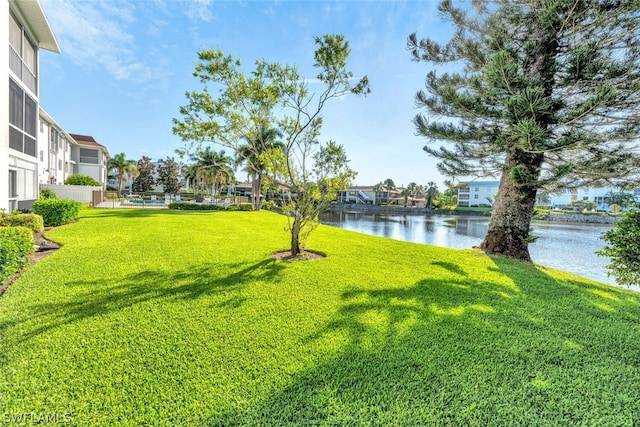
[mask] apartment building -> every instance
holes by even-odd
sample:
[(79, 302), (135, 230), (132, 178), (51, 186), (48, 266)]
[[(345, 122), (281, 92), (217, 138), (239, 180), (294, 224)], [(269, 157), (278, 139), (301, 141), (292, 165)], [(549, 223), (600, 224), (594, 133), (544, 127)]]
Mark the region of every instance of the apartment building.
[(0, 84), (0, 209), (11, 211), (18, 209), (29, 209), (34, 200), (38, 198), (38, 186), (41, 162), (40, 158), (41, 144), (38, 140), (39, 126), (39, 57), (41, 49), (59, 53), (60, 48), (39, 2), (32, 0), (9, 0), (0, 4), (0, 22), (5, 22), (5, 30), (0, 30), (0, 44), (8, 46), (6, 60), (1, 62), (9, 66), (0, 67), (4, 77), (4, 84)]

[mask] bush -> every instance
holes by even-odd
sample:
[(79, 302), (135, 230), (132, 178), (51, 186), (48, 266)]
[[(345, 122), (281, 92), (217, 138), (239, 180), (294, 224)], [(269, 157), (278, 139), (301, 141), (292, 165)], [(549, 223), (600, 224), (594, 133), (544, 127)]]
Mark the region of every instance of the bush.
[(0, 213), (0, 226), (6, 227), (9, 226), (15, 227), (16, 226), (21, 226), (26, 227), (32, 230), (32, 232), (40, 232), (44, 230), (44, 225), (42, 216), (36, 214), (30, 213), (19, 213), (14, 211), (10, 214), (3, 212)]
[(241, 203), (237, 204), (230, 204), (228, 208), (228, 210), (235, 211), (253, 211), (253, 205), (250, 203)]
[(616, 227), (605, 233), (601, 238), (607, 242), (607, 246), (603, 249), (596, 252), (599, 255), (609, 256), (611, 262), (605, 266), (609, 269), (608, 275), (615, 277), (617, 283), (621, 285), (635, 285), (640, 284), (640, 211), (631, 211), (626, 214), (624, 218), (617, 223)]
[(202, 210), (206, 211), (219, 210), (225, 210), (224, 206), (216, 205), (203, 205), (187, 203), (179, 202), (171, 202), (168, 207), (169, 209), (180, 210)]
[(81, 204), (75, 201), (63, 199), (47, 200), (39, 200), (34, 202), (32, 207), (34, 212), (42, 216), (45, 226), (56, 226), (65, 224), (76, 220), (78, 217)]
[(51, 190), (52, 189), (45, 188), (43, 189), (41, 189), (39, 195), (39, 199), (57, 199), (56, 193)]
[(92, 186), (101, 186), (100, 183), (93, 178), (89, 176), (77, 174), (73, 174), (66, 179), (64, 183), (66, 185), (71, 185)]
[(169, 204), (168, 208), (176, 210), (194, 210), (213, 211), (217, 210), (238, 211), (253, 211), (253, 205), (250, 203), (230, 204), (226, 209), (224, 206), (212, 204), (213, 205), (205, 205), (188, 203), (178, 202), (174, 202)]
[(28, 228), (19, 226), (17, 227), (0, 227), (0, 282), (4, 282), (7, 278), (16, 272), (21, 270), (28, 262), (26, 256), (34, 251), (34, 243), (33, 232)]

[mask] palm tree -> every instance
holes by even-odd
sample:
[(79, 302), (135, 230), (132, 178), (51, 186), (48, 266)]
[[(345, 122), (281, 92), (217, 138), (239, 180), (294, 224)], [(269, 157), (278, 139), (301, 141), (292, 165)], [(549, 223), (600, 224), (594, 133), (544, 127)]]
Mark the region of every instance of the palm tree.
[(108, 171), (114, 171), (118, 181), (118, 193), (121, 197), (122, 193), (122, 185), (125, 175), (129, 178), (134, 178), (137, 174), (136, 161), (131, 160), (127, 160), (124, 152), (122, 152), (109, 159), (107, 165)]
[(284, 149), (284, 144), (276, 140), (284, 135), (278, 129), (262, 126), (257, 134), (251, 137), (245, 136), (246, 143), (238, 147), (236, 164), (245, 163), (245, 170), (250, 177), (252, 185), (252, 202), (255, 210), (261, 210), (261, 199), (260, 197), (262, 185), (262, 179), (266, 168), (262, 156), (269, 150), (275, 148)]
[(190, 171), (202, 188), (211, 188), (211, 195), (217, 194), (223, 184), (232, 182), (234, 178), (233, 168), (232, 170), (233, 159), (225, 154), (224, 149), (218, 152), (214, 151), (208, 146), (190, 159), (196, 163), (194, 169)]
[(192, 191), (194, 196), (197, 194), (198, 186), (198, 163), (193, 163), (188, 165), (184, 166), (183, 171), (185, 180), (187, 183), (187, 185), (192, 187)]
[(396, 188), (396, 186), (394, 182), (390, 177), (383, 182), (384, 187), (388, 190), (395, 190)]
[(433, 205), (433, 201), (436, 197), (438, 195), (438, 191), (436, 183), (431, 181), (427, 183), (427, 188), (425, 194), (426, 199), (427, 203), (427, 207), (431, 208)]

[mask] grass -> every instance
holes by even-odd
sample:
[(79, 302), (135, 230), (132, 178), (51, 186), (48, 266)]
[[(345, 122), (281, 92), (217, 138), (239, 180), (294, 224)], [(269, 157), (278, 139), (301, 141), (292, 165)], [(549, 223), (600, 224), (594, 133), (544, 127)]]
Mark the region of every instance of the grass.
[(309, 247), (329, 255), (323, 260), (291, 263), (271, 259), (269, 253), (288, 247), (284, 218), (268, 212), (191, 212), (151, 210), (95, 210), (83, 210), (80, 222), (51, 230), (47, 236), (65, 246), (26, 272), (0, 299), (0, 414), (64, 414), (76, 425), (428, 425), (639, 425), (640, 414), (640, 295), (554, 270), (532, 266), (468, 250), (461, 251), (395, 241), (322, 226), (310, 238)]

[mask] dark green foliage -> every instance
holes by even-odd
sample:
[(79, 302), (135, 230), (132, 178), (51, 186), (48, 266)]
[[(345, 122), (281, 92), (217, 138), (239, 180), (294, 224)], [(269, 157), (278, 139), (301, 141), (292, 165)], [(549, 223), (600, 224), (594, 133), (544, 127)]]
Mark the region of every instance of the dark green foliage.
[(636, 285), (640, 284), (640, 211), (632, 211), (627, 213), (623, 219), (617, 223), (616, 227), (610, 230), (601, 237), (607, 242), (607, 246), (596, 253), (600, 255), (608, 256), (611, 262), (605, 266), (610, 270), (607, 274), (614, 276), (618, 284), (623, 285)]
[(228, 210), (237, 211), (252, 211), (253, 207), (252, 203), (241, 203), (237, 204), (230, 204), (228, 208)]
[(151, 192), (153, 189), (155, 184), (155, 180), (153, 176), (153, 173), (155, 169), (155, 165), (151, 162), (151, 158), (144, 156), (137, 162), (137, 175), (132, 184), (132, 188), (134, 192)]
[(56, 199), (57, 197), (57, 195), (51, 190), (47, 188), (45, 188), (40, 190), (39, 197), (41, 199)]
[(189, 203), (176, 202), (169, 204), (169, 209), (178, 210), (186, 210), (195, 211), (193, 210), (210, 211), (222, 210), (233, 211), (253, 211), (253, 206), (251, 203), (247, 203), (231, 204), (227, 207), (221, 205), (211, 204), (212, 205), (204, 204), (197, 204)]
[(473, 0), (473, 9), (461, 1), (443, 0), (438, 11), (456, 30), (453, 38), (446, 44), (410, 35), (408, 42), (414, 60), (430, 64), (424, 89), (416, 94), (416, 105), (426, 112), (414, 118), (417, 134), (424, 136), (428, 143), (423, 150), (440, 160), (438, 170), (450, 177), (504, 176), (494, 204), (494, 214), (481, 248), (489, 253), (497, 253), (527, 260), (529, 256), (526, 241), (538, 189), (556, 191), (578, 182), (586, 186), (605, 186), (623, 178), (628, 182), (640, 182), (640, 152), (638, 148), (640, 101), (640, 7), (639, 1), (565, 0), (517, 2), (510, 0)]
[(162, 186), (165, 194), (177, 194), (180, 192), (179, 169), (178, 165), (173, 158), (168, 157), (165, 159), (160, 159), (157, 166), (158, 178), (156, 179), (156, 183)]
[(8, 277), (19, 270), (28, 263), (26, 256), (34, 251), (34, 242), (33, 233), (29, 228), (18, 226), (16, 227), (0, 227), (0, 283), (4, 281)]
[(92, 186), (101, 186), (100, 183), (93, 178), (89, 176), (77, 174), (73, 174), (66, 179), (64, 183), (66, 185), (71, 185)]
[(81, 204), (75, 201), (64, 199), (56, 199), (54, 200), (39, 200), (33, 203), (33, 209), (35, 213), (42, 216), (45, 226), (59, 226), (76, 220), (78, 217)]
[(4, 212), (0, 212), (0, 226), (5, 227), (14, 227), (19, 226), (26, 227), (30, 229), (34, 232), (40, 232), (44, 230), (43, 220), (42, 216), (36, 214), (30, 213), (22, 213), (15, 211), (10, 214)]

